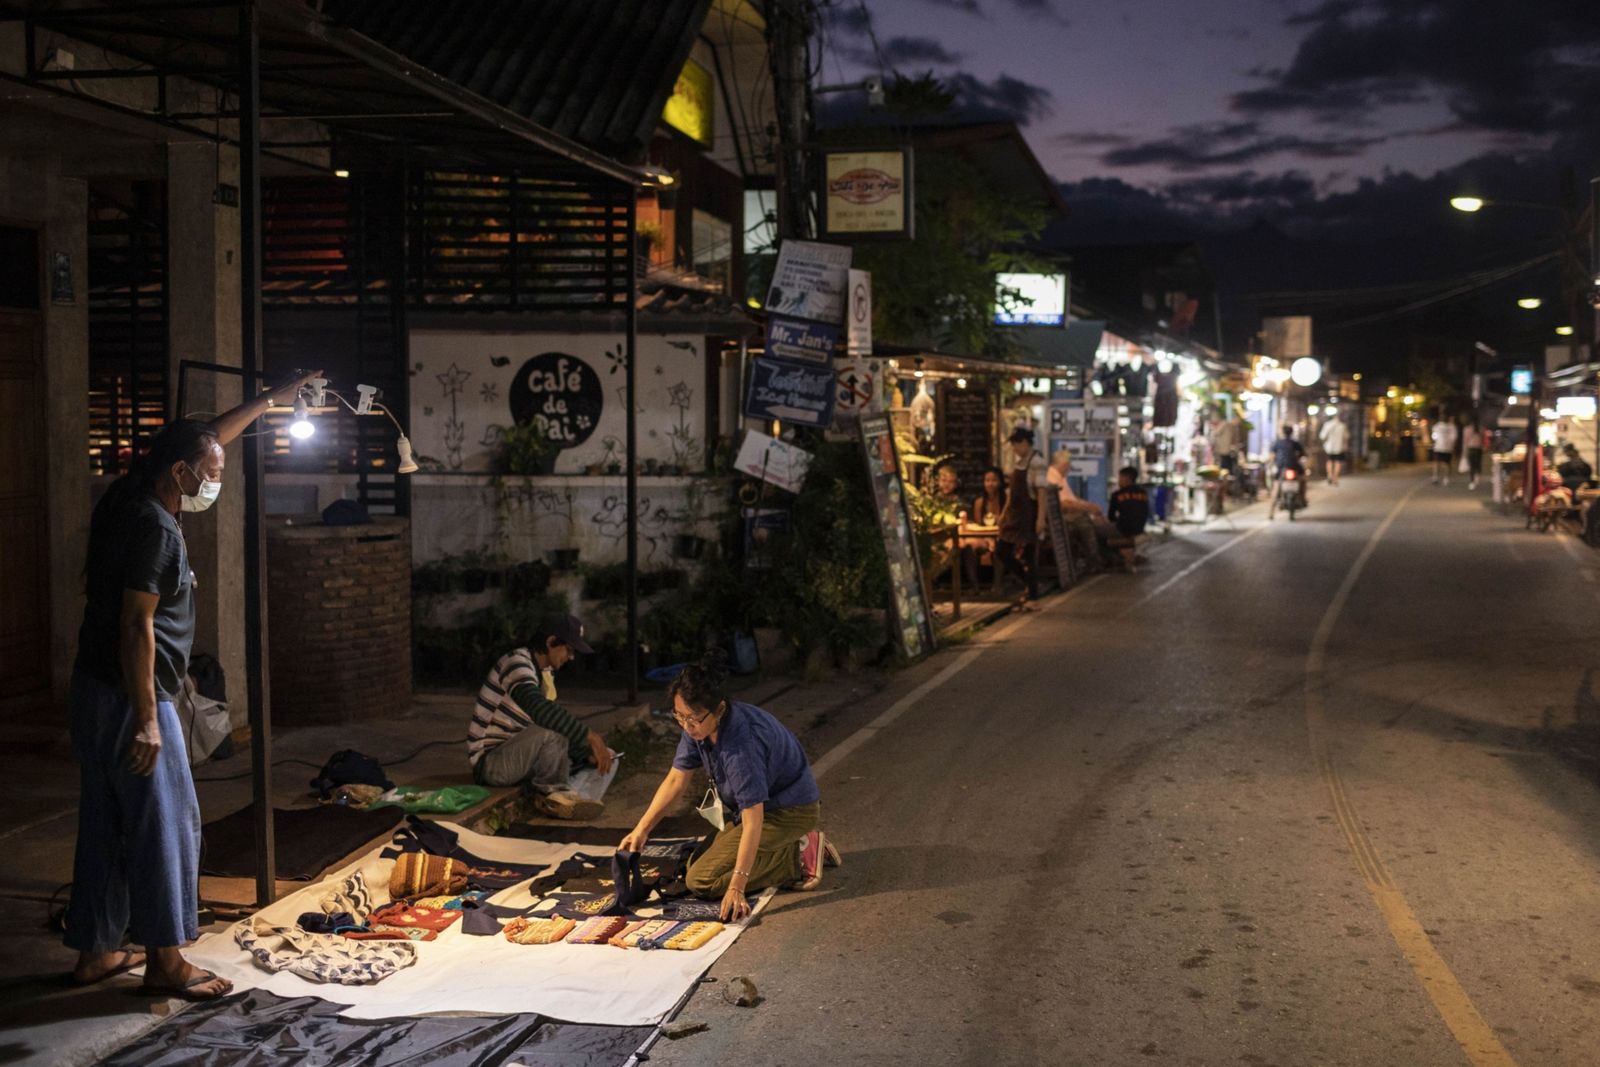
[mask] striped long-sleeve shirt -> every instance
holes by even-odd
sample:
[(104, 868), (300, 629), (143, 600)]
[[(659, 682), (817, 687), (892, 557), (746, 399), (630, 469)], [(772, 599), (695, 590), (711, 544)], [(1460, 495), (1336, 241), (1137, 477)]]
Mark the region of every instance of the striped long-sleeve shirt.
[(483, 754), (531, 725), (543, 727), (567, 738), (573, 769), (593, 761), (588, 742), (589, 729), (553, 700), (554, 686), (547, 671), (542, 675), (527, 648), (518, 648), (502, 657), (491, 670), (477, 697), (468, 733), (468, 761), (475, 768)]

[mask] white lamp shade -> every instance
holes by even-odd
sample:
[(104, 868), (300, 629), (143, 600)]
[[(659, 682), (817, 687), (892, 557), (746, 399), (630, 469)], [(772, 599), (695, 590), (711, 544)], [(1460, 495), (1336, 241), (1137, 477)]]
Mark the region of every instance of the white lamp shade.
[(1311, 357), (1302, 357), (1295, 360), (1290, 369), (1291, 380), (1297, 385), (1304, 387), (1311, 386), (1322, 378), (1322, 367), (1319, 361)]

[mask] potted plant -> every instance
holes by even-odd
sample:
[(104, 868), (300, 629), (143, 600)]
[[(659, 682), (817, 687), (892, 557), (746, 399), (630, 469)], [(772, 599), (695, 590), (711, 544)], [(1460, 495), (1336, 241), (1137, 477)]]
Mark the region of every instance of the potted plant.
[(501, 444), (501, 464), (508, 473), (519, 475), (550, 474), (558, 448), (549, 438), (537, 420), (530, 420), (504, 429)]

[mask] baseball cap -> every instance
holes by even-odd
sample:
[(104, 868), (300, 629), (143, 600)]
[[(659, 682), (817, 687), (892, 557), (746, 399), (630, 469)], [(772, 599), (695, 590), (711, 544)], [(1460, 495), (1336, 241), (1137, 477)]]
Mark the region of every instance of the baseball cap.
[(583, 624), (576, 617), (569, 615), (552, 614), (545, 616), (540, 625), (540, 630), (571, 648), (578, 653), (591, 654), (593, 650), (584, 639), (585, 630)]

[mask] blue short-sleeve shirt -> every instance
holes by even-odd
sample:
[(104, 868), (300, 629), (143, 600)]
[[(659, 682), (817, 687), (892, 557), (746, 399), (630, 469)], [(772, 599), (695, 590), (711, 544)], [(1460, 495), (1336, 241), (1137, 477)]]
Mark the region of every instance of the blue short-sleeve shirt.
[(769, 810), (817, 803), (821, 796), (799, 740), (771, 714), (755, 706), (731, 701), (715, 742), (694, 740), (686, 733), (682, 736), (672, 766), (688, 772), (703, 767), (712, 779), (730, 822), (739, 822), (741, 810), (761, 803)]

